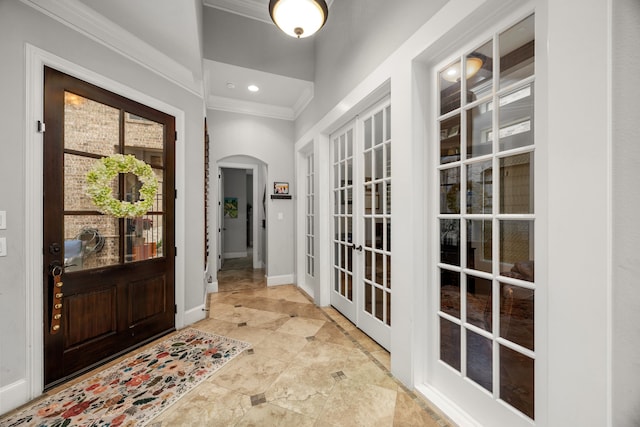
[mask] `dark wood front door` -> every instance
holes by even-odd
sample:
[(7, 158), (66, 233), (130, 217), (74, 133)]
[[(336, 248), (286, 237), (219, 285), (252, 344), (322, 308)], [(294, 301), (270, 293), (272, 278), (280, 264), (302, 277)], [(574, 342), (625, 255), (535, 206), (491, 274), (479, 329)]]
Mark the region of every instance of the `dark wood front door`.
[[(45, 121), (43, 178), (44, 182), (44, 273), (44, 376), (47, 389), (174, 329), (175, 298), (174, 279), (175, 119), (171, 116), (52, 69), (45, 68), (44, 117)], [(147, 213), (135, 218), (122, 218), (102, 213), (87, 193), (86, 175), (103, 158), (116, 154), (129, 154), (151, 166), (159, 183), (153, 205)], [(111, 184), (113, 199), (131, 203), (140, 200), (141, 181), (135, 173), (119, 173)], [(55, 281), (51, 270), (56, 264), (55, 273), (61, 272), (59, 279)]]

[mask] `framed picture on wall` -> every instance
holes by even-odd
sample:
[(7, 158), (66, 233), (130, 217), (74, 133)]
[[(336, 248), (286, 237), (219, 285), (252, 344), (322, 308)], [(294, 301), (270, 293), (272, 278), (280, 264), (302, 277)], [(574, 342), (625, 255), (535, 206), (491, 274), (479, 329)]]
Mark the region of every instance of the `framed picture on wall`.
[(281, 194), (286, 195), (284, 194), (289, 194), (289, 183), (287, 182), (274, 182), (274, 194)]
[(224, 217), (229, 218), (238, 218), (238, 198), (230, 197), (225, 197), (224, 200)]

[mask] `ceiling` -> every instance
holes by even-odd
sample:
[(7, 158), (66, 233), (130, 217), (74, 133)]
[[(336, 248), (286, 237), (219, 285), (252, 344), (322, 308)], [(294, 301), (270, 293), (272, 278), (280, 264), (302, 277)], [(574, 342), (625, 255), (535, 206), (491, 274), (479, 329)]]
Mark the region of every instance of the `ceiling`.
[[(160, 0), (66, 0), (62, 2), (53, 2), (46, 0), (24, 0), (29, 4), (70, 26), (78, 29), (102, 43), (123, 53), (133, 60), (176, 82), (187, 89), (204, 97), (207, 107), (290, 120), (294, 120), (313, 97), (313, 82), (301, 80), (204, 59), (202, 55), (202, 12), (199, 8), (199, 4), (272, 24), (268, 10), (269, 0)], [(246, 91), (247, 84), (255, 84), (261, 88), (256, 94)], [(227, 83), (235, 84), (235, 89), (227, 88)]]

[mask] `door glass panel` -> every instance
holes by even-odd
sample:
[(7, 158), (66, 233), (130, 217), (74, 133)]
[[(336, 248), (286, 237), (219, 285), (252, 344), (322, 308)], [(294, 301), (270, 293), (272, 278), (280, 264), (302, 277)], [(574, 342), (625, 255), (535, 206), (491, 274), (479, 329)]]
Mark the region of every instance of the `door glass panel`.
[(479, 47), (467, 56), (467, 71), (466, 75), (467, 79), (467, 90), (470, 96), (467, 102), (472, 102), (479, 99), (491, 93), (493, 80), (493, 40), (491, 40)]
[(364, 254), (365, 262), (365, 280), (372, 281), (373, 281), (373, 258), (375, 254), (373, 252), (369, 250), (365, 250)]
[(533, 178), (532, 174), (533, 168), (531, 152), (518, 155), (500, 158), (500, 213), (521, 214), (533, 213)]
[(527, 281), (534, 282), (534, 259), (533, 236), (534, 228), (533, 221), (517, 220), (505, 220), (500, 222), (500, 255), (501, 275)]
[(461, 62), (457, 61), (449, 66), (439, 73), (440, 101), (440, 114), (443, 115), (460, 107), (460, 96), (461, 86), (460, 82)]
[(379, 320), (383, 321), (384, 312), (383, 307), (384, 307), (383, 290), (377, 287), (375, 287), (375, 317)]
[(501, 295), (500, 308), (500, 336), (526, 348), (534, 351), (534, 290), (512, 285), (501, 283), (500, 288)]
[(441, 311), (457, 318), (460, 318), (461, 295), (460, 284), (460, 275), (459, 273), (444, 269), (440, 269), (440, 309)]
[(530, 418), (534, 418), (534, 360), (507, 347), (500, 345), (500, 398), (522, 412)]
[(493, 390), (492, 384), (493, 380), (492, 347), (492, 341), (489, 339), (467, 329), (466, 333), (467, 345), (467, 377), (489, 391)]
[(492, 165), (490, 160), (485, 162), (475, 163), (467, 165), (467, 192), (466, 197), (467, 213), (472, 214), (491, 214), (493, 202), (492, 197), (493, 190)]
[(375, 262), (375, 268), (376, 274), (375, 281), (378, 285), (383, 286), (384, 286), (384, 272), (383, 255), (379, 253), (376, 253)]
[(451, 168), (440, 170), (440, 213), (445, 214), (456, 214), (460, 213), (460, 186), (461, 180), (459, 167)]
[(163, 244), (162, 223), (163, 215), (145, 215), (141, 217), (125, 219), (126, 234), (125, 245), (125, 261), (139, 261), (159, 257), (163, 255)]
[(385, 166), (384, 177), (387, 178), (391, 177), (391, 159), (392, 153), (390, 144), (386, 144), (385, 147), (385, 153), (386, 157)]
[[(502, 151), (532, 145), (534, 142), (534, 129), (533, 125), (534, 109), (534, 104), (533, 85), (531, 84), (513, 91), (500, 97), (499, 126), (499, 132), (500, 150)], [(493, 136), (491, 132), (488, 138), (492, 139)]]
[(504, 87), (523, 79), (534, 75), (535, 51), (535, 16), (531, 15), (499, 35), (500, 57), (500, 86)]
[(372, 120), (373, 119), (369, 118), (364, 121), (364, 146), (365, 150), (371, 149), (373, 140), (372, 135)]
[(440, 318), (440, 360), (447, 364), (456, 370), (460, 372), (461, 364), (461, 359), (460, 326), (444, 318)]
[(467, 119), (467, 158), (476, 157), (492, 153), (492, 141), (490, 137), (492, 133), (492, 116), (493, 112), (490, 106), (493, 102), (485, 102), (467, 111), (466, 115)]
[(467, 268), (473, 269), (490, 273), (492, 272), (492, 220), (467, 220)]
[(467, 275), (467, 322), (487, 331), (492, 331), (492, 281), (482, 278), (476, 277), (472, 275)]
[[(87, 187), (86, 180), (87, 173), (92, 169), (99, 160), (95, 158), (71, 154), (64, 154), (64, 207), (65, 211), (96, 211), (97, 207), (93, 203), (86, 191)], [(111, 183), (112, 195), (115, 199), (119, 198), (118, 183), (117, 177)]]
[(364, 285), (364, 295), (365, 299), (364, 304), (365, 311), (370, 314), (373, 314), (373, 288), (370, 284), (365, 282)]
[(371, 181), (373, 176), (372, 173), (372, 151), (368, 151), (364, 153), (364, 181), (365, 183)]
[(65, 92), (64, 125), (64, 145), (66, 150), (71, 150), (104, 156), (108, 156), (119, 152), (120, 110), (70, 92)]
[(378, 145), (382, 143), (384, 139), (383, 130), (383, 122), (382, 118), (383, 114), (383, 111), (380, 111), (374, 115), (374, 145)]
[(440, 122), (440, 163), (443, 164), (458, 161), (460, 160), (460, 115), (456, 115)]
[(461, 257), (460, 248), (460, 220), (456, 219), (440, 219), (440, 231), (441, 251), (440, 262), (453, 265), (459, 266)]
[(374, 151), (375, 166), (374, 173), (374, 179), (379, 179), (384, 178), (383, 157), (383, 146), (377, 146)]
[(119, 251), (119, 219), (104, 215), (64, 215), (64, 262), (68, 272), (76, 271), (119, 264), (120, 260)]

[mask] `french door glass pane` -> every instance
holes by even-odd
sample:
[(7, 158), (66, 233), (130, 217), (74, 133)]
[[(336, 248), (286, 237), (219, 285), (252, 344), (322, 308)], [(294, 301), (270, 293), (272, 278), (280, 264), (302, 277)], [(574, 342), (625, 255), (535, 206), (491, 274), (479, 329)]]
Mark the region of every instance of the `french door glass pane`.
[[(467, 65), (467, 89), (472, 96), (467, 102), (471, 102), (482, 98), (491, 93), (493, 80), (493, 40), (491, 40), (476, 49), (470, 54), (466, 58), (468, 62)], [(474, 73), (471, 72), (476, 69), (478, 64), (478, 60), (482, 61), (479, 69)]]
[(461, 62), (457, 61), (449, 66), (439, 73), (440, 99), (440, 114), (443, 115), (460, 107), (460, 94), (461, 86), (460, 82), (461, 66)]
[(525, 414), (531, 418), (534, 418), (534, 360), (501, 344), (499, 353), (500, 357), (500, 398)]
[(532, 220), (502, 220), (500, 223), (500, 263), (503, 269), (510, 267), (510, 270), (501, 272), (502, 275), (533, 282), (534, 278), (534, 266), (533, 261), (534, 257), (533, 238), (534, 226)]
[(524, 214), (533, 213), (533, 190), (534, 182), (532, 173), (533, 169), (532, 153), (526, 153), (507, 157), (500, 159), (500, 212), (508, 214)]
[(441, 311), (457, 318), (460, 318), (461, 313), (460, 309), (461, 303), (460, 273), (444, 269), (440, 269), (440, 309)]
[(484, 278), (476, 277), (471, 275), (467, 275), (467, 293), (466, 297), (467, 317), (467, 322), (473, 325), (490, 332), (492, 331), (492, 281)]
[(459, 167), (455, 167), (451, 168), (440, 170), (440, 213), (445, 214), (459, 214), (461, 209), (460, 204), (460, 186), (461, 182), (460, 169)]
[[(64, 207), (65, 211), (96, 211), (97, 207), (93, 203), (91, 199), (86, 193), (86, 178), (87, 174), (95, 165), (99, 160), (95, 158), (80, 155), (70, 154), (64, 154)], [(119, 198), (118, 183), (118, 179), (114, 179), (111, 183), (112, 194), (114, 198)]]
[(440, 318), (440, 360), (449, 365), (459, 372), (461, 368), (461, 357), (460, 326), (444, 318)]
[(492, 141), (490, 138), (493, 122), (492, 118), (493, 112), (490, 106), (493, 103), (489, 101), (480, 104), (473, 108), (467, 111), (466, 115), (467, 119), (467, 137), (466, 141), (467, 147), (467, 158), (476, 157), (492, 153)]
[(506, 339), (530, 350), (534, 351), (534, 290), (512, 285), (501, 283), (500, 286), (501, 299), (500, 304), (500, 336)]
[(492, 220), (467, 220), (467, 268), (490, 273), (492, 272)]
[(440, 219), (440, 249), (441, 253), (440, 262), (453, 265), (460, 266), (461, 253), (460, 250), (460, 220), (456, 219)]
[[(534, 110), (534, 105), (533, 84), (516, 89), (502, 96), (499, 101), (500, 106), (499, 117), (499, 132), (500, 150), (503, 151), (526, 146), (533, 145), (534, 141), (534, 128), (533, 124)], [(492, 134), (488, 137), (492, 138)]]
[(452, 117), (441, 121), (440, 124), (440, 163), (442, 164), (454, 162), (460, 160), (460, 155), (461, 151), (460, 144), (460, 115), (456, 115)]
[(531, 76), (534, 74), (535, 51), (535, 16), (531, 15), (499, 35), (500, 57), (500, 86), (504, 87), (513, 83)]
[(467, 329), (466, 334), (467, 359), (466, 363), (467, 371), (467, 377), (489, 391), (493, 391), (493, 376), (492, 347), (492, 341), (485, 337), (471, 331)]
[(493, 184), (492, 163), (490, 160), (485, 162), (475, 163), (467, 165), (467, 182), (466, 199), (467, 213), (472, 214), (492, 214), (493, 202), (492, 198), (493, 192)]

